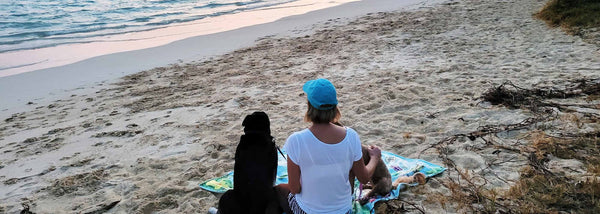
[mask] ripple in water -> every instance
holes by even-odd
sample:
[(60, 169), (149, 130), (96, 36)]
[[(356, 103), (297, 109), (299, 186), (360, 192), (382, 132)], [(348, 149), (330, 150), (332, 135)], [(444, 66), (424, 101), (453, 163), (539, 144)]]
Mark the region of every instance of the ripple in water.
[(271, 6), (294, 1), (296, 0), (146, 0), (57, 0), (53, 1), (41, 0), (5, 0), (0, 2), (0, 53), (20, 50), (33, 49), (68, 44), (93, 42), (97, 37), (151, 30), (171, 25), (193, 21), (208, 17), (228, 14)]

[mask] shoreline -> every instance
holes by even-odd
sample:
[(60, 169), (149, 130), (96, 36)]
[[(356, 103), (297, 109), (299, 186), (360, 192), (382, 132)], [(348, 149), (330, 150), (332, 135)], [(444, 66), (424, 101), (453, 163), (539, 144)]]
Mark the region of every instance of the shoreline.
[[(233, 27), (237, 29), (216, 32), (212, 29), (206, 30), (209, 34), (180, 39), (159, 46), (102, 55), (69, 64), (26, 72), (8, 76), (0, 77), (0, 104), (0, 116), (6, 116), (17, 112), (23, 109), (30, 110), (26, 104), (30, 102), (39, 103), (48, 103), (53, 100), (64, 98), (72, 94), (89, 93), (91, 88), (99, 89), (104, 85), (124, 76), (145, 70), (170, 64), (202, 60), (251, 45), (259, 38), (277, 35), (293, 35), (295, 29), (307, 29), (314, 24), (340, 18), (345, 19), (359, 16), (374, 12), (387, 11), (418, 4), (435, 4), (435, 1), (431, 3), (425, 3), (420, 0), (413, 0), (400, 3), (396, 1), (387, 0), (383, 1), (366, 0), (360, 1), (342, 1), (344, 4), (306, 12), (302, 7), (307, 2), (314, 4), (313, 0), (291, 2), (285, 6), (300, 5), (300, 8), (290, 7), (276, 9), (278, 11), (277, 20), (269, 20), (265, 23), (255, 24), (250, 23), (251, 26)], [(300, 15), (284, 16), (281, 11), (299, 10)], [(260, 11), (252, 11), (251, 15), (256, 16), (260, 15)], [(339, 2), (332, 2), (320, 6), (335, 5)], [(224, 21), (229, 20), (232, 16), (224, 16)], [(91, 48), (85, 48), (81, 51), (89, 50)]]
[(283, 17), (297, 15), (339, 5), (358, 0), (339, 0), (324, 2), (313, 0), (299, 0), (274, 6), (201, 19), (194, 21), (167, 26), (158, 29), (99, 37), (95, 38), (95, 42), (72, 44), (0, 53), (0, 60), (3, 64), (0, 73), (0, 78), (27, 72), (66, 65), (85, 60), (90, 58), (122, 52), (139, 50), (166, 45), (172, 42), (188, 38), (228, 31), (250, 26), (272, 22)]

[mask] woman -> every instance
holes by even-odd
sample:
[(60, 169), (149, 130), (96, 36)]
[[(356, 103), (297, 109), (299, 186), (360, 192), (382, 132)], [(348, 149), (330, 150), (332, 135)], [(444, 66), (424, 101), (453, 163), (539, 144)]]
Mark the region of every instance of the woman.
[(361, 143), (358, 135), (353, 129), (337, 125), (341, 115), (337, 106), (338, 102), (335, 88), (331, 82), (325, 79), (317, 79), (306, 82), (302, 90), (307, 94), (308, 102), (308, 109), (305, 116), (305, 121), (312, 123), (310, 127), (301, 131), (293, 133), (287, 140), (284, 147), (288, 155), (287, 162), (289, 184), (282, 184), (277, 187), (281, 198), (287, 198), (288, 203), (281, 203), (287, 213), (308, 213), (312, 214), (325, 213), (351, 213), (352, 205), (352, 188), (355, 175), (361, 183), (366, 184), (372, 176), (378, 161), (382, 160), (380, 148), (372, 146), (368, 150), (372, 160), (365, 166), (362, 158)]

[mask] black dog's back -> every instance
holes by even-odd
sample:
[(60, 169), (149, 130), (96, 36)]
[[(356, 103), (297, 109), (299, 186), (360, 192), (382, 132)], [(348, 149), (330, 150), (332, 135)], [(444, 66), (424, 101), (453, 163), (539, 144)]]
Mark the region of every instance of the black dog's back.
[(271, 138), (254, 134), (247, 134), (242, 136), (240, 142), (245, 142), (238, 145), (235, 156), (234, 175), (234, 189), (245, 190), (242, 192), (247, 192), (246, 189), (253, 189), (258, 190), (273, 187), (275, 179), (277, 166), (277, 153), (276, 148)]
[(275, 181), (277, 166), (277, 150), (270, 134), (270, 125), (268, 117), (264, 112), (256, 112), (251, 115), (246, 116), (243, 123), (245, 134), (241, 136), (240, 141), (236, 149), (234, 169), (234, 189), (229, 191), (222, 196), (219, 202), (219, 213), (225, 214), (230, 213), (281, 213), (278, 204), (276, 194), (273, 187)]

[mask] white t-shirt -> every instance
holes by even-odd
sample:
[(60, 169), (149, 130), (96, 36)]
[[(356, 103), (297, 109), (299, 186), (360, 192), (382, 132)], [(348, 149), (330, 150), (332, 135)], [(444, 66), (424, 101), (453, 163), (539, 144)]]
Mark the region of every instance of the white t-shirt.
[(352, 208), (352, 200), (351, 189), (349, 181), (349, 173), (352, 167), (354, 161), (358, 161), (362, 156), (361, 143), (358, 135), (353, 129), (346, 127), (346, 136), (342, 141), (336, 144), (327, 144), (318, 140), (308, 128), (301, 131), (293, 133), (286, 141), (284, 148), (288, 155), (288, 158), (300, 167), (301, 175), (300, 174), (301, 192), (295, 195), (296, 200), (299, 206), (307, 213), (315, 214), (324, 213), (345, 213)]

